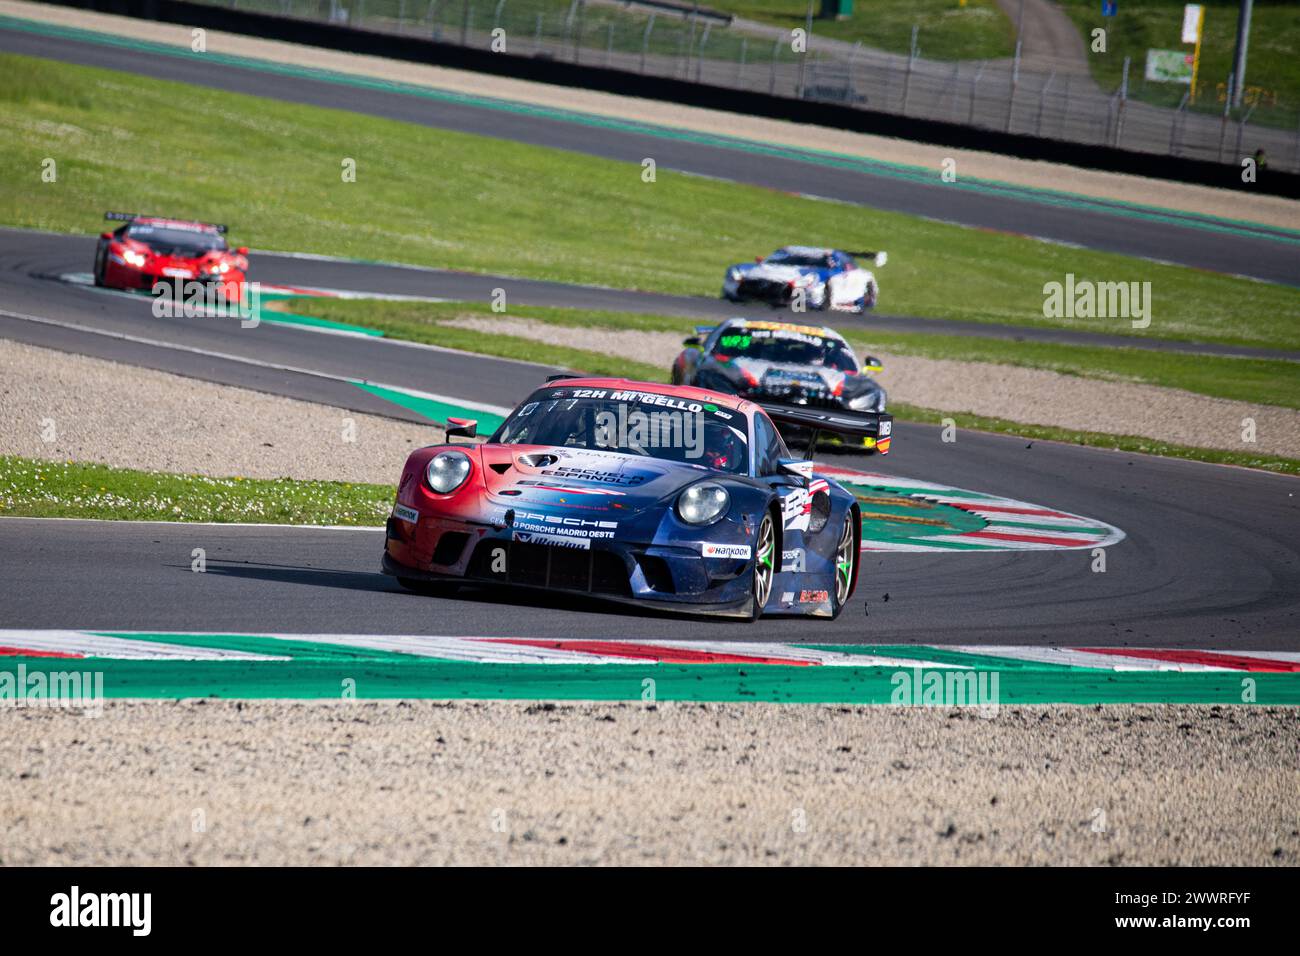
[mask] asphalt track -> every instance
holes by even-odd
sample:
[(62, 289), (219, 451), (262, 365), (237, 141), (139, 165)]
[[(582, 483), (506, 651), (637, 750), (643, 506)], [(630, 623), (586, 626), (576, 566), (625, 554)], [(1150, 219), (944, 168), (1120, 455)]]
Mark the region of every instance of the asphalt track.
[(659, 167), (950, 221), (1277, 282), (1300, 285), (1300, 262), (1295, 237), (1269, 227), (1234, 224), (1229, 241), (1220, 222), (1201, 216), (1168, 212), (1157, 216), (1120, 203), (1089, 200), (1079, 202), (993, 184), (970, 184), (954, 190), (934, 177), (899, 174), (898, 168), (862, 161), (847, 165), (796, 150), (765, 150), (753, 144), (605, 121), (592, 122), (575, 114), (405, 89), (394, 85), (308, 75), (303, 71), (277, 70), (272, 80), (258, 62), (135, 43), (112, 45), (89, 34), (53, 35), (16, 29), (0, 22), (0, 51), (25, 54), (293, 102), (339, 109), (637, 163), (651, 155)]
[[(829, 325), (843, 329), (915, 332), (1147, 350), (1292, 360), (1300, 362), (1300, 351), (1129, 336), (1075, 330), (890, 315), (873, 312), (865, 316), (830, 311), (800, 315), (753, 304), (740, 305), (717, 299), (566, 284), (557, 282), (383, 263), (363, 262), (254, 250), (251, 259), (252, 274), (260, 283), (485, 302), (492, 301), (494, 290), (505, 289), (510, 303), (527, 306), (549, 306), (679, 316), (710, 324), (740, 314), (763, 318), (774, 317)], [(94, 256), (95, 238), (0, 228), (0, 271), (7, 296), (6, 307), (16, 311), (32, 309), (56, 295), (48, 282), (71, 274), (86, 273)]]
[[(1000, 494), (1099, 519), (1120, 527), (1128, 537), (1107, 551), (1107, 571), (1094, 574), (1089, 551), (864, 555), (864, 579), (853, 603), (836, 622), (770, 619), (751, 626), (707, 620), (670, 618), (583, 601), (470, 592), (452, 601), (409, 596), (376, 572), (382, 537), (371, 531), (0, 520), (0, 619), (4, 627), (453, 634), (548, 637), (643, 637), (668, 633), (685, 638), (838, 641), (1192, 646), (1267, 650), (1294, 649), (1300, 628), (1300, 481), (1261, 472), (961, 431), (955, 443), (942, 443), (937, 427), (900, 424), (894, 454), (884, 459), (839, 458), (835, 463)], [(421, 420), (344, 381), (358, 378), (495, 405), (512, 405), (543, 378), (546, 368), (363, 337), (331, 335), (269, 324), (243, 330), (234, 319), (154, 319), (148, 300), (37, 278), (50, 261), (13, 257), (0, 281), (0, 336), (366, 412)], [(189, 571), (192, 548), (208, 549), (207, 574)]]

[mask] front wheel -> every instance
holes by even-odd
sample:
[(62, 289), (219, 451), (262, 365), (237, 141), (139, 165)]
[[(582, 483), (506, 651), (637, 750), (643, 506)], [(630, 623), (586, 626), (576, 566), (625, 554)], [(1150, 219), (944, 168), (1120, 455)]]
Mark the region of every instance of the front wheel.
[(762, 517), (756, 538), (752, 587), (752, 607), (750, 617), (751, 621), (757, 620), (761, 616), (770, 596), (774, 576), (775, 562), (775, 533), (771, 514), (767, 513)]
[(832, 608), (832, 619), (838, 618), (851, 593), (854, 569), (858, 557), (853, 524), (853, 513), (851, 509), (845, 518), (835, 552), (835, 575), (834, 600)]

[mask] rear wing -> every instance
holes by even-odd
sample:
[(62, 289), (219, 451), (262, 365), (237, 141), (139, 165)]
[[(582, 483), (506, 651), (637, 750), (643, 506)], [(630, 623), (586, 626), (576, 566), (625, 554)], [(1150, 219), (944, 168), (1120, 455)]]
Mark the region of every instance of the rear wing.
[[(105, 220), (130, 222), (139, 219), (167, 219), (168, 217), (147, 216), (143, 214), (118, 212), (106, 212), (104, 216)], [(227, 233), (227, 226), (223, 224), (208, 223), (185, 220), (174, 220), (178, 222), (183, 222), (189, 225), (211, 228), (222, 234)]]
[(876, 439), (877, 450), (882, 454), (887, 454), (891, 443), (893, 417), (889, 414), (761, 403), (761, 407), (780, 430), (782, 426), (801, 428), (811, 430), (813, 435), (808, 447), (807, 457), (812, 458), (820, 433), (830, 433), (853, 438), (870, 437)]
[(856, 259), (871, 259), (877, 268), (882, 267), (887, 264), (888, 258), (886, 251), (846, 251), (846, 254)]

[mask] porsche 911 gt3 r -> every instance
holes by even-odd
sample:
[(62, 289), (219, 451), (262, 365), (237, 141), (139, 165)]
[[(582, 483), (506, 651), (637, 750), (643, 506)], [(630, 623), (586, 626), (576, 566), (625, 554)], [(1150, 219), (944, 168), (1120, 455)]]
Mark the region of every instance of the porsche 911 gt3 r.
[[(612, 379), (563, 378), (545, 383), (518, 406), (485, 444), (446, 444), (416, 450), (406, 460), (387, 527), (382, 569), (410, 590), (440, 590), (449, 584), (500, 584), (580, 593), (678, 611), (755, 618), (766, 612), (835, 618), (853, 592), (858, 574), (861, 522), (857, 499), (835, 482), (813, 472), (813, 462), (791, 458), (776, 425), (792, 425), (853, 435), (889, 436), (890, 415), (774, 407), (769, 410), (741, 398), (698, 389)], [(447, 437), (474, 436), (475, 422), (451, 420)]]
[(111, 212), (105, 215), (106, 219), (125, 223), (114, 231), (101, 233), (97, 246), (93, 272), (95, 285), (126, 290), (151, 290), (159, 282), (200, 282), (216, 287), (225, 298), (235, 302), (241, 298), (248, 268), (247, 248), (229, 249), (224, 236), (227, 227), (221, 225)]
[(840, 250), (805, 246), (786, 246), (752, 263), (738, 263), (727, 268), (722, 289), (722, 297), (734, 302), (761, 301), (780, 308), (796, 305), (801, 301), (804, 308), (815, 310), (831, 309), (861, 313), (875, 306), (880, 291), (873, 273), (858, 264), (857, 258), (870, 259), (876, 268), (883, 267), (888, 260), (885, 252), (845, 252)]
[[(735, 394), (758, 402), (878, 413), (886, 411), (886, 391), (866, 373), (881, 371), (881, 361), (869, 355), (862, 363), (842, 336), (830, 328), (733, 317), (714, 327), (698, 326), (695, 335), (684, 340), (685, 347), (674, 362), (671, 372), (672, 382)], [(866, 435), (855, 444), (869, 454), (877, 450), (877, 436)], [(786, 433), (787, 440), (808, 438), (806, 432)], [(888, 452), (887, 436), (879, 450)]]

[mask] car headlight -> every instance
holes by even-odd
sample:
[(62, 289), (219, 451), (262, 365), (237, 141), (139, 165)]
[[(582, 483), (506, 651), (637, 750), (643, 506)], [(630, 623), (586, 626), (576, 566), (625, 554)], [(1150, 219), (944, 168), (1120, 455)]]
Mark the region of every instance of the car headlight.
[(426, 470), (426, 478), (429, 485), (435, 492), (446, 494), (458, 488), (466, 479), (470, 470), (470, 460), (465, 453), (458, 451), (445, 451), (437, 454), (430, 461)]
[(729, 506), (729, 495), (725, 488), (718, 484), (710, 482), (703, 482), (691, 486), (684, 490), (678, 498), (677, 509), (682, 519), (689, 524), (700, 525), (710, 523), (725, 513)]
[(852, 410), (882, 412), (885, 406), (885, 397), (883, 391), (869, 391), (855, 397), (850, 400), (848, 407)]
[(741, 280), (743, 274), (740, 270), (732, 268), (728, 273), (728, 278), (735, 283)]
[(147, 259), (144, 254), (131, 250), (124, 250), (123, 257), (128, 264), (138, 267), (143, 267)]

